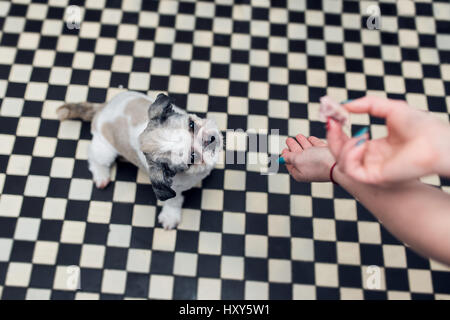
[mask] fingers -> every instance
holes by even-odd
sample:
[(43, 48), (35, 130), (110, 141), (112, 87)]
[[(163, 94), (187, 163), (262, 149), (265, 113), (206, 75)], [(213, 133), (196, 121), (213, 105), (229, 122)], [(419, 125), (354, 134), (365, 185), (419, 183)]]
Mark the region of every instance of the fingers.
[(327, 139), (330, 150), (335, 158), (337, 159), (342, 150), (342, 148), (344, 145), (349, 139), (342, 130), (342, 128), (340, 124), (333, 120), (330, 117), (327, 123)]
[(356, 180), (363, 182), (368, 182), (368, 178), (366, 170), (364, 164), (364, 155), (367, 149), (368, 145), (366, 141), (368, 138), (368, 134), (366, 134), (361, 137), (353, 138), (348, 140), (342, 148), (342, 150), (337, 161), (340, 170), (344, 173)]
[(286, 148), (282, 150), (281, 155), (282, 157), (286, 159), (285, 155), (290, 151)]
[(328, 145), (325, 142), (318, 138), (314, 136), (310, 136), (308, 139), (309, 141), (312, 145), (313, 146), (318, 146), (323, 147)]
[(303, 150), (313, 146), (326, 146), (327, 144), (318, 138), (313, 136), (307, 138), (307, 137), (301, 134), (298, 134), (295, 139), (291, 138), (292, 137), (287, 138), (286, 143), (288, 146), (290, 151), (293, 152), (299, 152), (303, 151)]
[(297, 141), (290, 137), (286, 139), (286, 143), (289, 149), (289, 151), (294, 152), (299, 152), (303, 151), (302, 147)]
[(296, 168), (293, 163), (295, 162), (295, 157), (300, 155), (299, 154), (301, 153), (297, 153), (291, 152), (287, 149), (284, 149), (281, 154), (284, 158), (286, 162), (286, 164), (285, 165), (289, 173), (295, 180), (300, 181), (301, 179), (301, 174)]
[(306, 148), (312, 147), (312, 145), (310, 141), (303, 135), (302, 134), (298, 134), (296, 137), (296, 138), (298, 142), (302, 147), (304, 149), (308, 149)]
[(295, 139), (291, 137), (287, 138), (286, 143), (288, 146), (290, 151), (293, 152), (299, 152), (303, 151), (303, 150), (313, 146), (311, 142), (308, 139), (308, 138), (301, 134), (298, 134), (295, 138)]
[(295, 163), (295, 157), (300, 153), (296, 152), (291, 152), (286, 149), (284, 149), (282, 153), (282, 155), (284, 159), (287, 166)]
[(353, 113), (368, 113), (373, 116), (382, 118), (386, 118), (391, 110), (394, 108), (404, 108), (407, 104), (401, 100), (397, 100), (389, 99), (373, 96), (366, 96), (361, 98), (357, 99), (345, 104), (343, 104), (344, 108)]

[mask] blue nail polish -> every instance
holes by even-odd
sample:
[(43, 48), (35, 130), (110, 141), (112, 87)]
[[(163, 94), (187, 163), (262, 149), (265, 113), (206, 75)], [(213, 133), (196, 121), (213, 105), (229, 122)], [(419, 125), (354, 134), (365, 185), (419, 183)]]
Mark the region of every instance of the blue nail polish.
[(360, 140), (356, 143), (356, 146), (359, 146), (366, 142), (367, 139), (364, 138)]
[(359, 137), (367, 133), (368, 131), (368, 127), (365, 127), (361, 129), (357, 131), (357, 133), (352, 137)]
[(279, 157), (278, 162), (280, 164), (285, 164), (285, 159), (283, 157)]
[(355, 99), (347, 99), (349, 100), (345, 100), (341, 102), (339, 103), (341, 104), (346, 104), (351, 102)]

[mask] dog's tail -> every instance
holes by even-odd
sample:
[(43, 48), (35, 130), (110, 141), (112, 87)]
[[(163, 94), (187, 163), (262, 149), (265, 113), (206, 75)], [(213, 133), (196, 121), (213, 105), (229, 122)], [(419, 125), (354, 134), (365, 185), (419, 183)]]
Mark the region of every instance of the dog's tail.
[(102, 104), (85, 102), (83, 103), (71, 103), (65, 104), (59, 107), (56, 111), (58, 118), (62, 121), (68, 119), (80, 118), (85, 121), (91, 121), (95, 114), (103, 108), (106, 104)]

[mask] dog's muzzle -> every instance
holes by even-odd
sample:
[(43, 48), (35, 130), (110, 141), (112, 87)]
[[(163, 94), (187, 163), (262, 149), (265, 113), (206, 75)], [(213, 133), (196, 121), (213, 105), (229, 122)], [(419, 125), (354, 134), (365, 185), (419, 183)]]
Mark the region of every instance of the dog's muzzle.
[(205, 150), (214, 150), (219, 142), (219, 137), (217, 133), (213, 133), (205, 138), (204, 141), (203, 145)]

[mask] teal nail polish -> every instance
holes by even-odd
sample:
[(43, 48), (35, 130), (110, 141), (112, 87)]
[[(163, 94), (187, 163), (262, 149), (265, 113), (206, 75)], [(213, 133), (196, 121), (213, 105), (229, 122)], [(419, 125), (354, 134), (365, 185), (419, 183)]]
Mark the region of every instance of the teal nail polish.
[(278, 163), (281, 164), (285, 164), (285, 159), (282, 157), (281, 156), (278, 160)]
[(368, 127), (365, 127), (361, 129), (357, 131), (357, 133), (352, 137), (359, 137), (367, 133), (368, 131)]
[(349, 100), (345, 100), (341, 102), (339, 103), (341, 104), (346, 104), (351, 102), (355, 99), (347, 99)]
[(364, 138), (360, 140), (356, 143), (356, 146), (359, 146), (366, 142), (367, 139)]

